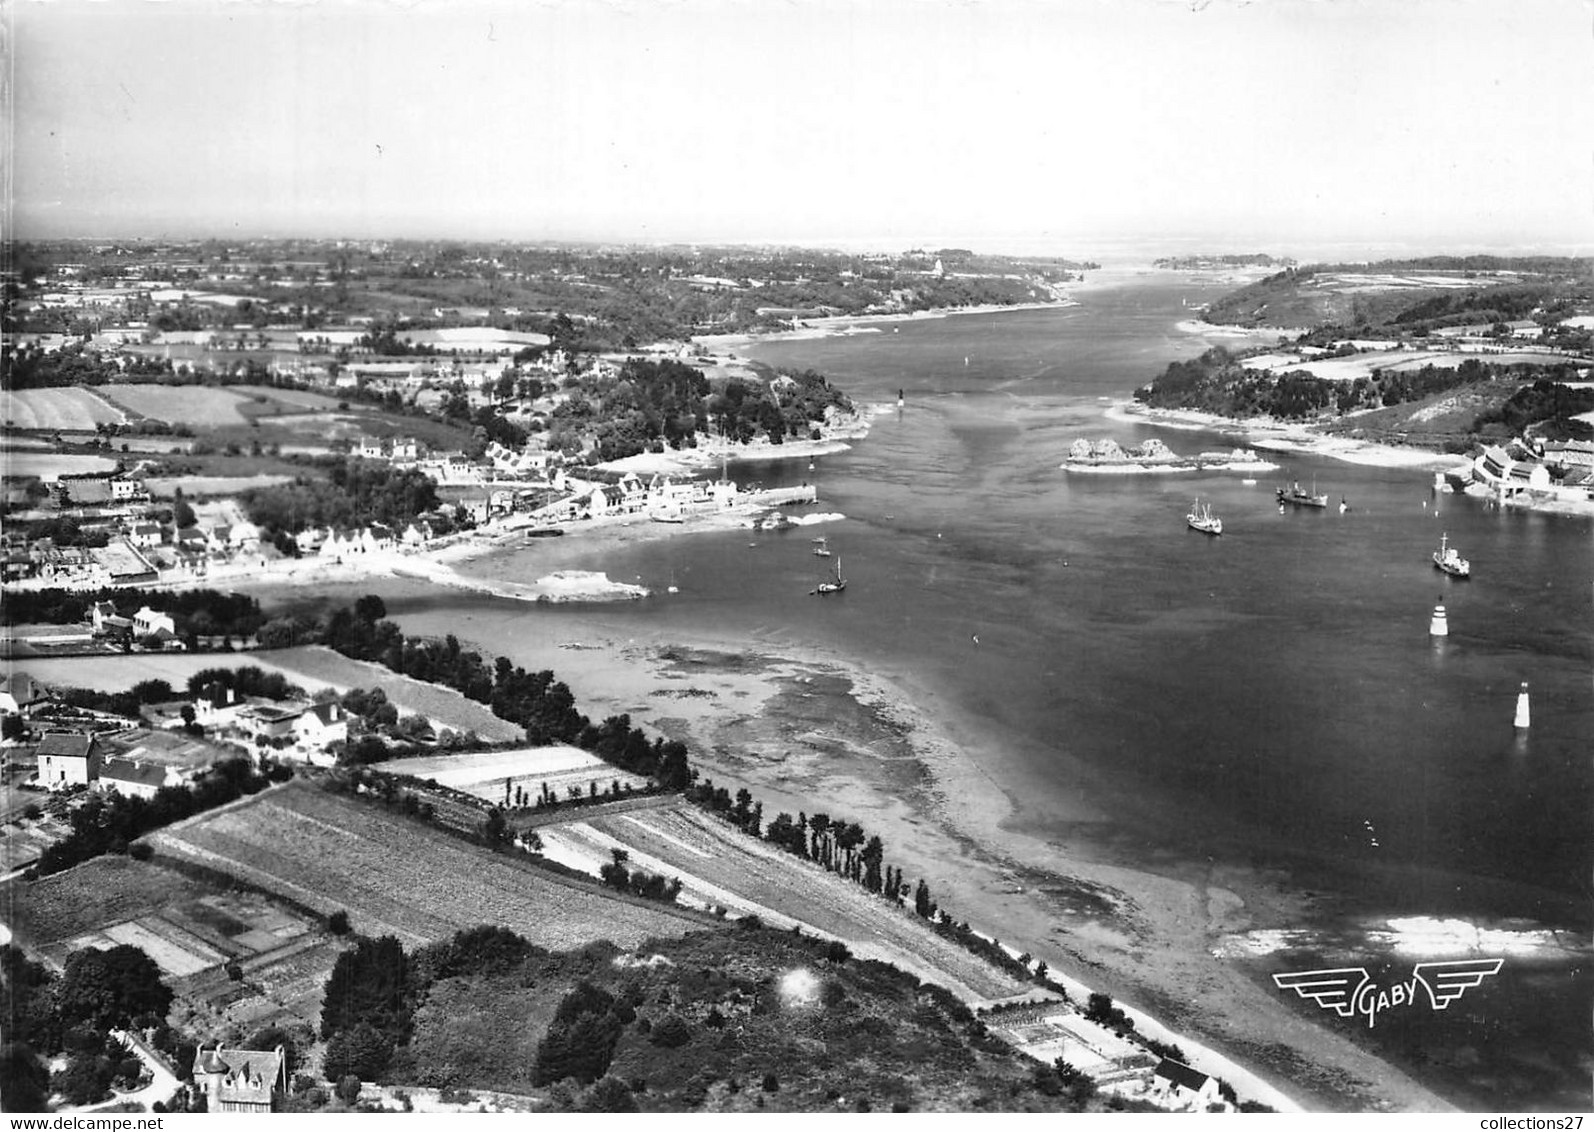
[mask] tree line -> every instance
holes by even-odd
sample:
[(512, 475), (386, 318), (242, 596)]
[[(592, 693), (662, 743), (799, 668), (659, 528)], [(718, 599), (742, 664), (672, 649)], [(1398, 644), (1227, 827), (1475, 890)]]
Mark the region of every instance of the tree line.
[[(781, 811), (765, 828), (762, 822), (763, 806), (743, 787), (734, 794), (706, 779), (686, 787), (685, 798), (750, 835), (767, 841), (844, 878), (902, 907), (911, 892), (902, 868), (885, 865), (885, 845), (879, 836), (869, 834), (860, 824), (824, 813), (792, 815)], [(1014, 957), (996, 941), (978, 934), (967, 921), (959, 922), (934, 899), (928, 882), (921, 877), (911, 890), (914, 913), (926, 921), (939, 934), (1021, 979), (1036, 982), (1067, 998), (1065, 988), (1049, 978), (1044, 962), (1031, 969), (1031, 956)]]
[(78, 624), (88, 621), (92, 606), (109, 602), (118, 616), (130, 617), (143, 607), (172, 615), (180, 636), (222, 634), (244, 637), (252, 636), (265, 620), (257, 599), (248, 595), (205, 589), (171, 591), (107, 588), (91, 591), (78, 591), (54, 587), (7, 592), (0, 618), (5, 624)]

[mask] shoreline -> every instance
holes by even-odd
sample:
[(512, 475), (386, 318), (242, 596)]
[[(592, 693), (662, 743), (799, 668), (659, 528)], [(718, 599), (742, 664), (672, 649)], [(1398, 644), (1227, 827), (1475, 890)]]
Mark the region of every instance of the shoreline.
[[(1433, 1111), (1452, 1107), (1398, 1069), (1345, 1038), (1302, 1018), (1213, 951), (1217, 940), (1238, 931), (1299, 923), (1300, 897), (1281, 889), (1276, 879), (1245, 868), (1183, 864), (1168, 871), (1110, 861), (1081, 834), (1062, 843), (1025, 832), (1015, 799), (982, 766), (1001, 740), (961, 733), (955, 721), (936, 711), (937, 697), (904, 673), (882, 673), (810, 644), (640, 632), (635, 624), (608, 624), (599, 610), (570, 639), (567, 628), (533, 640), (521, 634), (505, 649), (489, 614), (399, 614), (406, 632), (453, 631), (490, 652), (501, 649), (529, 668), (551, 668), (593, 719), (619, 713), (690, 745), (700, 774), (734, 790), (745, 785), (773, 813), (822, 808), (859, 822), (885, 840), (888, 857), (927, 879), (937, 901), (980, 931), (1031, 954), (1080, 987), (1109, 992), (1151, 1032), (1181, 1045), (1202, 1071), (1225, 1077), (1246, 1097), (1281, 1107), (1341, 1107), (1348, 1092), (1381, 1108)], [(1322, 1094), (1278, 1087), (1289, 1073), (1256, 1050), (1284, 1050), (1345, 1085)], [(1106, 818), (1083, 804), (1065, 818), (1085, 830)]]
[(1234, 418), (1193, 410), (1146, 408), (1131, 400), (1115, 401), (1102, 413), (1108, 420), (1188, 431), (1207, 430), (1244, 437), (1250, 446), (1268, 451), (1330, 458), (1357, 464), (1389, 468), (1452, 472), (1471, 465), (1466, 457), (1342, 437), (1325, 436), (1308, 425), (1290, 424), (1270, 418)]
[(795, 329), (691, 336), (689, 341), (713, 351), (735, 356), (738, 349), (761, 342), (810, 340), (854, 334), (884, 332), (873, 329), (876, 324), (897, 324), (935, 320), (966, 315), (992, 314), (1021, 311), (1064, 309), (1081, 305), (1077, 299), (1064, 295), (1056, 300), (1013, 304), (980, 304), (963, 307), (935, 308), (927, 311), (853, 315), (826, 316), (803, 320), (803, 325)]

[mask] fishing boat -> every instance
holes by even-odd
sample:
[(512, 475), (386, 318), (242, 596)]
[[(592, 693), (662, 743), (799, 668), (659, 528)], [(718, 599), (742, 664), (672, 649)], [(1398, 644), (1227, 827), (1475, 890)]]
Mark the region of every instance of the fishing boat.
[(1211, 535), (1222, 535), (1222, 524), (1221, 519), (1211, 514), (1210, 504), (1203, 504), (1196, 500), (1187, 516), (1187, 522), (1190, 528)]
[(835, 565), (835, 571), (833, 580), (829, 579), (820, 582), (812, 593), (823, 595), (840, 592), (846, 588), (846, 581), (842, 574), (840, 560), (838, 555)]
[(1289, 489), (1281, 487), (1277, 489), (1277, 500), (1282, 504), (1288, 503), (1293, 505), (1317, 508), (1326, 508), (1328, 504), (1328, 498), (1326, 494), (1316, 494), (1314, 480), (1312, 492), (1307, 492), (1296, 480)]
[(1454, 577), (1466, 578), (1470, 577), (1470, 563), (1459, 555), (1456, 549), (1448, 546), (1447, 534), (1442, 534), (1440, 548), (1433, 553), (1432, 557), (1435, 567)]
[(812, 540), (813, 546), (812, 552), (815, 556), (824, 557), (832, 557), (832, 552), (828, 547), (826, 538), (820, 537)]

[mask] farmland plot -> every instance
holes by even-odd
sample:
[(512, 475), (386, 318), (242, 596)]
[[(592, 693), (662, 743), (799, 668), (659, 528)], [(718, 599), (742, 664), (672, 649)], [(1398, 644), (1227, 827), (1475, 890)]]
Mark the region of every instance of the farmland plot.
[(186, 857), (282, 894), (326, 914), (346, 909), (356, 930), (372, 935), (393, 934), (409, 945), (445, 940), (460, 929), (486, 923), (503, 925), (541, 946), (560, 950), (605, 938), (628, 948), (653, 935), (681, 935), (705, 922), (689, 913), (622, 900), (548, 874), (510, 856), (496, 854), (356, 800), (328, 794), (300, 780), (258, 795), (242, 804), (183, 822), (153, 836), (157, 851)]
[(234, 390), (194, 385), (167, 385), (139, 383), (109, 387), (106, 391), (107, 400), (142, 416), (174, 424), (181, 423), (202, 427), (211, 427), (246, 424), (246, 419), (238, 407), (246, 399)]
[(645, 778), (620, 770), (584, 750), (568, 746), (556, 746), (395, 760), (383, 765), (386, 771), (413, 776), (476, 795), (489, 802), (500, 803), (508, 790), (520, 789), (533, 799), (541, 794), (544, 785), (562, 800), (570, 786), (587, 796), (594, 786), (602, 794), (615, 782), (640, 789), (648, 785)]
[(61, 476), (112, 471), (116, 466), (114, 461), (97, 456), (24, 451), (7, 453), (5, 460), (5, 476), (11, 479), (22, 479), (34, 477), (46, 482), (57, 481)]
[(88, 390), (77, 387), (0, 391), (0, 418), (13, 428), (53, 431), (76, 431), (93, 432), (98, 423), (121, 423), (127, 419), (126, 414), (104, 401)]
[(549, 855), (575, 866), (595, 869), (610, 859), (612, 848), (625, 848), (632, 866), (682, 880), (684, 895), (744, 913), (751, 912), (775, 926), (799, 926), (844, 940), (858, 953), (878, 958), (972, 997), (999, 998), (1023, 991), (1027, 986), (933, 932), (909, 911), (895, 907), (859, 887), (764, 842), (741, 835), (718, 820), (683, 803), (539, 827)]

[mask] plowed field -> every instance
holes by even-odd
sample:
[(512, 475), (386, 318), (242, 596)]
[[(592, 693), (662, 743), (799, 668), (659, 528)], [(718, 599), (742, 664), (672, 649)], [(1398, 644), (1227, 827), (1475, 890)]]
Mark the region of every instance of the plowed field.
[(184, 856), (286, 896), (325, 913), (346, 909), (356, 930), (369, 935), (393, 934), (410, 946), (445, 939), (460, 929), (486, 923), (504, 925), (542, 947), (564, 949), (603, 939), (629, 948), (654, 935), (679, 935), (704, 925), (700, 917), (662, 907), (647, 906), (562, 880), (505, 854), (496, 854), (362, 802), (329, 794), (306, 782), (293, 782), (237, 805), (170, 828), (152, 837), (158, 852)]

